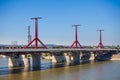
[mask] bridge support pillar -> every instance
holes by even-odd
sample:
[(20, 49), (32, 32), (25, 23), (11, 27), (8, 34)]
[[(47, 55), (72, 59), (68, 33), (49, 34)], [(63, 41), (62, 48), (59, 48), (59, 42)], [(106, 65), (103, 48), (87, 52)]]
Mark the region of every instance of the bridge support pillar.
[(91, 52), (91, 55), (90, 60), (94, 60), (95, 59), (95, 55), (94, 52)]
[(69, 52), (65, 52), (64, 55), (67, 63), (71, 63), (71, 53)]
[(75, 51), (73, 52), (71, 52), (71, 59), (72, 63), (79, 64), (80, 62), (80, 52), (78, 51), (79, 52)]
[(33, 53), (35, 54), (31, 54), (32, 58), (32, 67), (35, 68), (41, 68), (41, 54), (37, 53)]
[(30, 67), (30, 59), (25, 55), (21, 55), (22, 58), (24, 63), (24, 67)]
[(54, 52), (52, 57), (52, 61), (53, 63), (57, 63), (66, 62), (66, 60), (65, 56), (63, 52)]
[(91, 61), (89, 60), (91, 56), (90, 52), (80, 52), (82, 53), (81, 57), (80, 61), (81, 59), (81, 63), (85, 63)]
[(95, 61), (103, 61), (110, 60), (113, 54), (110, 52), (97, 52), (95, 57)]
[(26, 66), (24, 64), (23, 57), (22, 56), (18, 54), (13, 54), (15, 55), (10, 55), (10, 57), (8, 61), (8, 66), (11, 67), (21, 67)]

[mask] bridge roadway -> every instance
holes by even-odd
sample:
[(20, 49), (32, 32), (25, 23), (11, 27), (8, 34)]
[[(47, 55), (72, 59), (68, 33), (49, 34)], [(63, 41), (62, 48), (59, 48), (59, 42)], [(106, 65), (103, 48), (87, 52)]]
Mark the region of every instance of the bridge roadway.
[(35, 53), (40, 52), (60, 52), (64, 51), (62, 52), (76, 51), (87, 51), (94, 52), (99, 51), (97, 52), (102, 51), (116, 51), (120, 52), (120, 49), (114, 49), (108, 48), (104, 49), (106, 48), (101, 49), (97, 49), (87, 48), (76, 48), (78, 49), (74, 48), (70, 49), (71, 48), (50, 48), (46, 49), (0, 49), (0, 54), (13, 53), (20, 53), (24, 54), (32, 52), (31, 53), (37, 52)]

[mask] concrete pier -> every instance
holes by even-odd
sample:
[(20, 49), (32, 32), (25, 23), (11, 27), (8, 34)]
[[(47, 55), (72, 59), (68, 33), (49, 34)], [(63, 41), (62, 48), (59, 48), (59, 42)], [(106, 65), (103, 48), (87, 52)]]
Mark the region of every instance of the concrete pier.
[(24, 63), (24, 67), (30, 67), (30, 59), (31, 58), (27, 57), (27, 55), (21, 55), (22, 58)]
[(10, 55), (8, 59), (8, 67), (30, 67), (30, 63), (28, 57), (27, 59), (26, 55), (20, 55), (16, 54), (18, 55)]
[(81, 58), (81, 60), (89, 60), (91, 56), (92, 55), (88, 52), (83, 52)]
[(79, 62), (80, 64), (80, 52), (78, 51), (73, 51), (75, 52), (71, 52), (71, 59), (72, 63), (78, 64)]
[(35, 54), (31, 54), (32, 58), (32, 67), (35, 68), (40, 68), (41, 66), (41, 54), (39, 53), (33, 53)]
[(15, 55), (11, 55), (9, 56), (8, 65), (10, 67), (24, 67), (24, 64), (22, 56), (18, 54), (13, 54)]
[(94, 52), (90, 52), (91, 54), (90, 60), (94, 60), (95, 59), (95, 55)]
[(64, 54), (66, 61), (66, 63), (71, 63), (71, 53), (69, 52), (65, 52)]
[(95, 57), (95, 60), (98, 61), (110, 60), (112, 58), (113, 52), (112, 54), (109, 50), (108, 52), (98, 52)]
[(80, 63), (86, 63), (90, 62), (90, 58), (91, 56), (90, 52), (81, 52), (80, 55)]
[(52, 58), (52, 62), (55, 63), (67, 62), (66, 61), (66, 60), (65, 56), (63, 52), (53, 52), (55, 53), (51, 53), (53, 54)]

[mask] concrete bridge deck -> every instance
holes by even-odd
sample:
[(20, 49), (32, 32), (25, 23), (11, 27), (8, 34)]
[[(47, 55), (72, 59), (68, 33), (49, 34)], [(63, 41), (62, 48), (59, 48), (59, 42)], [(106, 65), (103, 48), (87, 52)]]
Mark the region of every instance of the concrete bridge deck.
[(97, 52), (102, 51), (116, 51), (120, 52), (120, 49), (113, 49), (109, 48), (103, 49), (105, 48), (101, 49), (96, 49), (82, 48), (76, 48), (78, 49), (74, 48), (70, 49), (71, 48), (49, 48), (47, 49), (0, 49), (0, 54), (11, 53), (20, 53), (25, 54), (31, 52), (31, 53), (36, 52), (60, 52), (64, 51), (62, 52), (76, 51), (87, 51), (94, 52), (99, 51)]

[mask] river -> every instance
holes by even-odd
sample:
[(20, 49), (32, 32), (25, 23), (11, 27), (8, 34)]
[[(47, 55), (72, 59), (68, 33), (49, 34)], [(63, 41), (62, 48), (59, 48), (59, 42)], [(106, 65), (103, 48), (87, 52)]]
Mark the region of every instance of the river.
[(93, 62), (93, 61), (87, 64), (82, 64), (69, 66), (65, 66), (65, 64), (57, 64), (53, 65), (51, 62), (47, 61), (42, 61), (42, 66), (41, 64), (42, 68), (40, 70), (36, 70), (29, 68), (30, 69), (26, 68), (19, 68), (9, 69), (6, 65), (5, 67), (6, 63), (5, 64), (6, 60), (6, 59), (2, 60), (4, 61), (0, 60), (0, 80), (120, 80), (120, 61), (109, 61), (97, 62)]

